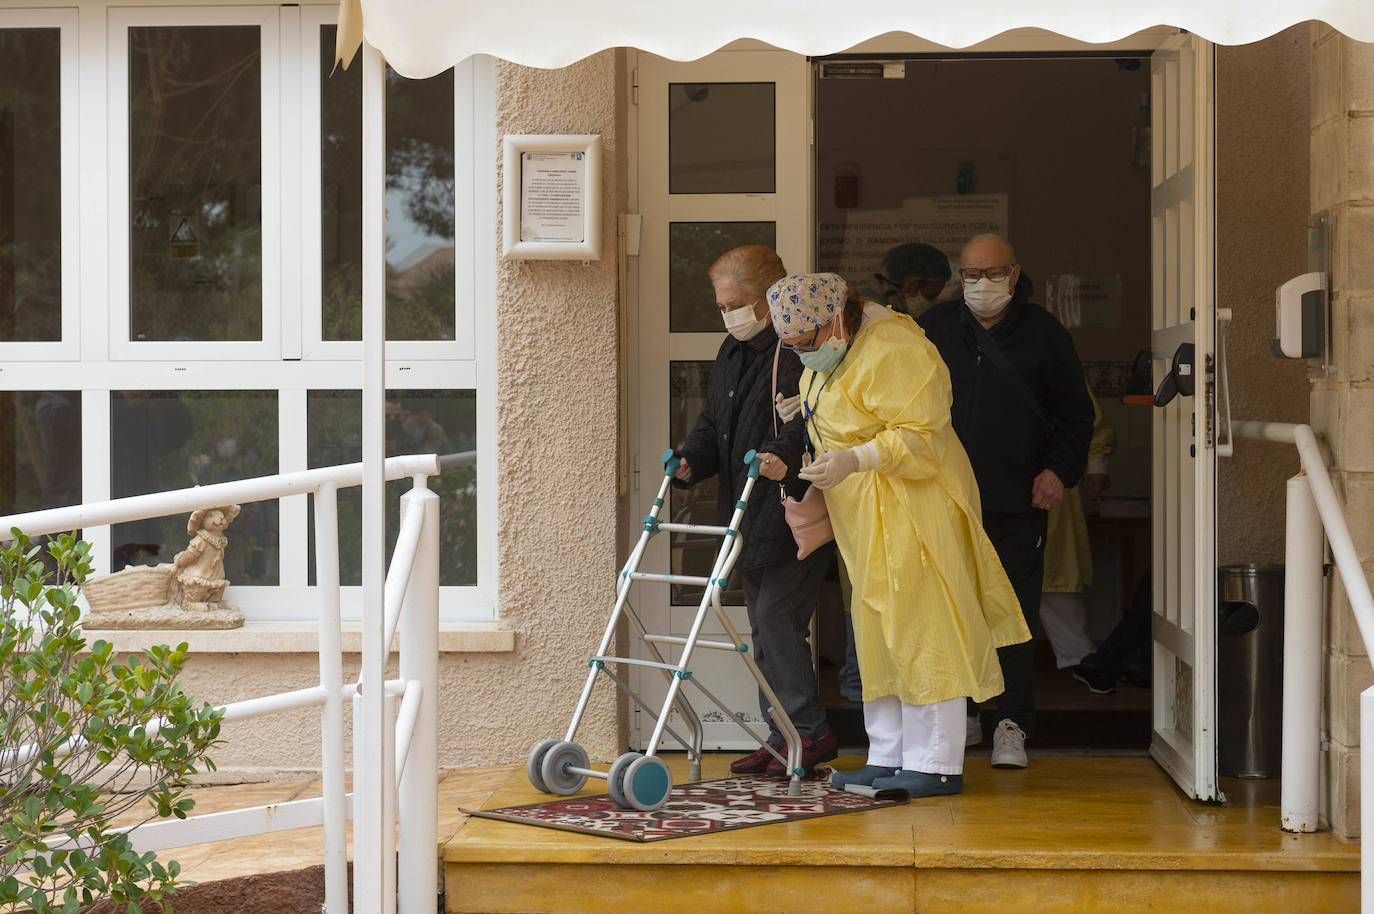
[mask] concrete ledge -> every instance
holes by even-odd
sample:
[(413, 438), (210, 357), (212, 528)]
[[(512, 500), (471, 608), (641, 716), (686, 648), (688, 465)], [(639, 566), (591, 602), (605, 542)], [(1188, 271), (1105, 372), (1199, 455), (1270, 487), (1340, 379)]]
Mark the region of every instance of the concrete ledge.
[[(140, 651), (154, 644), (176, 645), (186, 641), (192, 654), (255, 653), (317, 653), (318, 637), (315, 624), (310, 622), (247, 622), (241, 628), (225, 630), (82, 630), (88, 644), (100, 639), (111, 643), (117, 652)], [(515, 632), (496, 621), (455, 621), (440, 623), (438, 650), (442, 653), (489, 653), (512, 652), (515, 647)], [(342, 648), (345, 653), (361, 653), (361, 622), (344, 622), (342, 628)]]

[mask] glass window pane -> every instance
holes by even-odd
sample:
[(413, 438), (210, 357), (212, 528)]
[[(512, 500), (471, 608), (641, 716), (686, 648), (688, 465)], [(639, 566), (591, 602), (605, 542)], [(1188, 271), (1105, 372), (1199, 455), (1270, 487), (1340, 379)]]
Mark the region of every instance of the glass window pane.
[(723, 332), (724, 328), (712, 285), (707, 276), (708, 267), (725, 251), (746, 244), (776, 245), (776, 228), (774, 222), (714, 222), (710, 223), (670, 223), (669, 234), (670, 331), (675, 332)]
[(774, 193), (776, 181), (775, 114), (775, 87), (773, 83), (694, 83), (669, 85), (669, 172), (670, 194)]
[[(111, 391), (111, 495), (117, 498), (275, 474), (279, 472), (277, 391)], [(279, 502), (272, 500), (247, 504), (225, 533), (230, 541), (225, 553), (226, 578), (236, 585), (277, 585), (279, 581)], [(114, 525), (113, 534), (113, 570), (131, 565), (168, 562), (187, 545), (186, 514)]]
[[(455, 338), (455, 255), (454, 74), (452, 69), (427, 80), (407, 80), (387, 68), (387, 338), (395, 340), (451, 340)], [(321, 27), (319, 66), (321, 75), (322, 335), (324, 340), (357, 340), (361, 339), (362, 187), (361, 150), (362, 122), (361, 66), (335, 70), (335, 25)]]
[(54, 29), (0, 29), (0, 341), (61, 341), (61, 232), (60, 32)]
[[(387, 393), (387, 456), (433, 453), (462, 457), (428, 484), (440, 497), (440, 585), (477, 585), (476, 558), (476, 392), (471, 390), (406, 390)], [(314, 468), (361, 461), (361, 392), (314, 390), (307, 393), (308, 466)], [(347, 488), (338, 492), (340, 582), (344, 585), (361, 585), (361, 500), (358, 488)], [(387, 517), (386, 540), (389, 558), (398, 530), (400, 497), (412, 486), (410, 480), (389, 481), (386, 495)], [(310, 584), (315, 584), (313, 502), (310, 509)]]
[(249, 341), (262, 339), (261, 94), (260, 34), (256, 26), (138, 27), (129, 29), (130, 292), (130, 333), (133, 340)]
[(81, 393), (77, 391), (25, 391), (21, 392), (0, 392), (0, 512), (8, 514), (81, 504)]
[[(670, 365), (670, 387), (669, 416), (671, 441), (682, 443), (694, 426), (705, 404), (713, 361), (672, 361)], [(672, 487), (668, 506), (671, 522), (714, 525), (719, 522), (717, 510), (717, 479), (713, 477), (686, 490)], [(719, 537), (672, 533), (671, 538), (671, 573), (706, 577), (711, 573), (721, 541)], [(701, 599), (704, 589), (698, 586), (671, 585), (673, 605), (697, 605)], [(744, 597), (738, 576), (732, 573), (728, 587), (722, 594), (723, 603), (743, 605)]]

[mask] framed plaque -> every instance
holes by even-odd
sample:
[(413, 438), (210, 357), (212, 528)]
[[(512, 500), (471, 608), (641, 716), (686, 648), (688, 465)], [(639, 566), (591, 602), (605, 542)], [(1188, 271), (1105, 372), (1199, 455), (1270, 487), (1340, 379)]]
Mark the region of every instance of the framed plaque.
[(504, 137), (504, 198), (503, 253), (507, 259), (599, 261), (600, 257), (601, 187), (599, 135), (509, 135)]

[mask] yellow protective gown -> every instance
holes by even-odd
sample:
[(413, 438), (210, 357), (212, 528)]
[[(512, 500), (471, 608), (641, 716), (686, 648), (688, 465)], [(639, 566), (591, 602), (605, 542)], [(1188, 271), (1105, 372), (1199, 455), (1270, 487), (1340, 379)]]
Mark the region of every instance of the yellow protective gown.
[(922, 705), (967, 696), (982, 702), (1004, 691), (996, 647), (1027, 641), (1030, 636), (1011, 585), (982, 527), (979, 495), (971, 464), (950, 423), (951, 387), (948, 371), (934, 346), (909, 316), (889, 313), (868, 323), (856, 336), (847, 355), (830, 377), (805, 370), (799, 385), (813, 411), (809, 431), (817, 452), (875, 443), (879, 458), (878, 470), (855, 473), (825, 493), (830, 519), (852, 586), (851, 610), (865, 701), (893, 694), (907, 704)]
[[(1079, 487), (1065, 489), (1063, 498), (1048, 514), (1042, 593), (1085, 593), (1093, 583), (1093, 565), (1090, 542)], [(1114, 430), (1089, 390), (1094, 412), (1093, 434), (1089, 450), (1090, 458), (1104, 458), (1114, 451), (1116, 442)]]

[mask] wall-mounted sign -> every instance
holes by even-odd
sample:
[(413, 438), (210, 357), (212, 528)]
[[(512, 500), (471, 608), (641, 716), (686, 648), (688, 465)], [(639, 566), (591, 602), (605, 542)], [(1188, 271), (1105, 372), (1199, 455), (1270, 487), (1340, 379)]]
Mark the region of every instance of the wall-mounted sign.
[(601, 205), (599, 135), (515, 135), (504, 137), (504, 209), (503, 252), (509, 259), (600, 260), (600, 235)]

